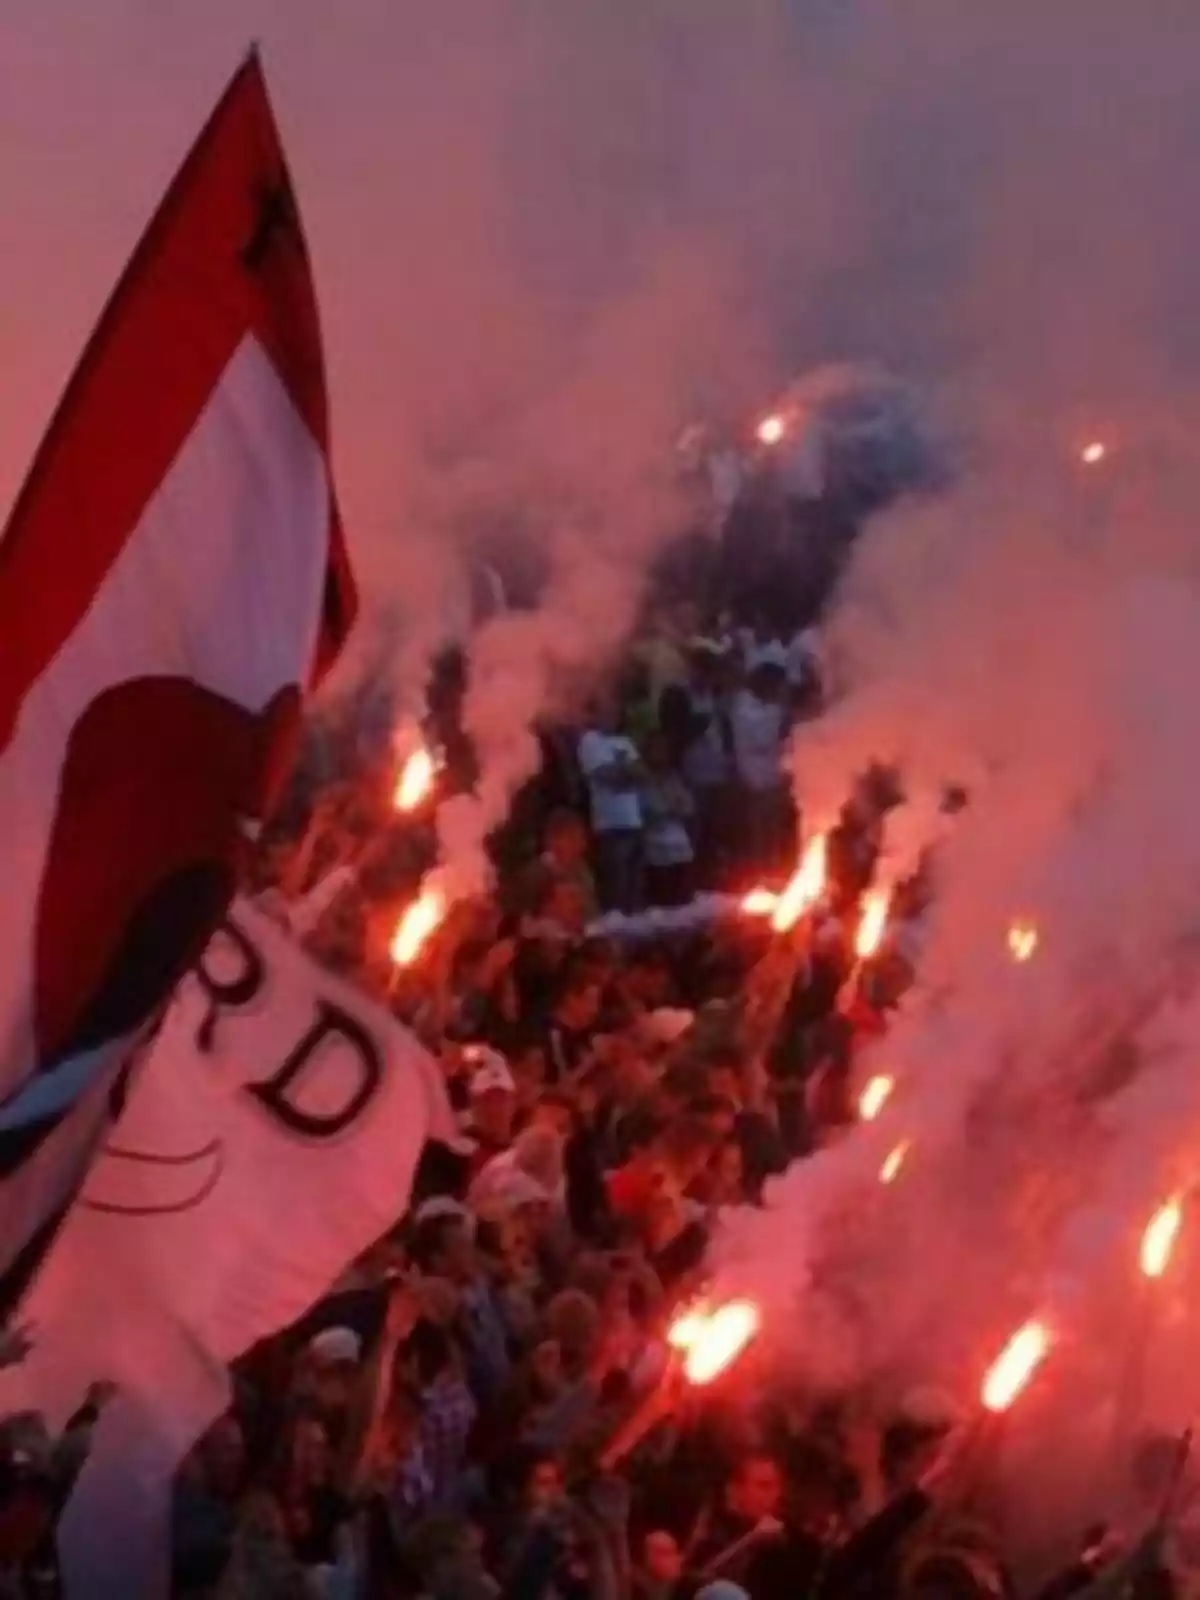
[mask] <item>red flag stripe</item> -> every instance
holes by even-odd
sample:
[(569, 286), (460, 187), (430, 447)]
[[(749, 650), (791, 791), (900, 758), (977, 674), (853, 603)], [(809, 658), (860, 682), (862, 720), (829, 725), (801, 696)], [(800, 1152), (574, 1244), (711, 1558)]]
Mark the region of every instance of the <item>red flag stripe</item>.
[[(80, 622), (242, 340), (252, 332), (268, 352), (294, 404), (326, 455), (329, 439), (318, 317), (306, 250), (292, 204), (286, 165), (259, 61), (253, 54), (235, 75), (147, 228), (63, 396), (0, 542), (0, 750), (7, 744), (27, 691)], [(354, 596), (332, 489), (326, 625), (314, 671), (328, 663), (354, 617)]]

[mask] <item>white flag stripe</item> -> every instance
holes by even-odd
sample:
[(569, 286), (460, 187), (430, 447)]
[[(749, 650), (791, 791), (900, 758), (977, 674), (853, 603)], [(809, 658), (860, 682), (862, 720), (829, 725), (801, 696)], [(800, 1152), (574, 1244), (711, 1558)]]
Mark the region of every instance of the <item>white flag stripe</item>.
[(330, 497), (324, 458), (256, 338), (245, 336), (165, 480), (101, 587), (93, 607), (25, 700), (13, 742), (0, 761), (0, 835), (21, 839), (24, 848), (7, 856), (6, 915), (0, 923), (0, 1017), (11, 1031), (0, 1041), (1, 1097), (28, 1076), (34, 1057), (31, 1001), (39, 882), (53, 820), (66, 741), (81, 713), (105, 688), (141, 677), (177, 673), (256, 713), (287, 685), (305, 683), (313, 655), (327, 551)]

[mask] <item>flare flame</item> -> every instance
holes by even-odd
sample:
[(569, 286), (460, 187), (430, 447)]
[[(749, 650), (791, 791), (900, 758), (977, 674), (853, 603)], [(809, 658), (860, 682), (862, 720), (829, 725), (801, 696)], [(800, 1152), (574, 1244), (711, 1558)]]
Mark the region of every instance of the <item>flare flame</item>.
[(1024, 1391), (1049, 1352), (1052, 1341), (1050, 1330), (1041, 1321), (1033, 1320), (1023, 1325), (1012, 1337), (986, 1375), (981, 1392), (981, 1401), (986, 1409), (995, 1414), (1005, 1413)]
[(426, 889), (404, 911), (398, 921), (389, 946), (390, 959), (397, 967), (408, 967), (416, 960), (429, 938), (444, 919), (446, 907), (443, 895), (437, 889)]

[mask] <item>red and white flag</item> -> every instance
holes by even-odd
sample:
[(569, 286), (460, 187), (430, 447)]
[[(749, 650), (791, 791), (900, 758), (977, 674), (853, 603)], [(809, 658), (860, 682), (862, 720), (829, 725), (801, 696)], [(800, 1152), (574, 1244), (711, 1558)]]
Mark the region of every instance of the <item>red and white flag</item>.
[(324, 374), (313, 280), (259, 61), (252, 55), (234, 77), (146, 231), (72, 378), (0, 543), (0, 866), (6, 910), (0, 925), (0, 1313), (22, 1294), (120, 1100), (121, 1068), (231, 900), (240, 859), (276, 795), (298, 727), (301, 696), (342, 644), (355, 605), (331, 481)]

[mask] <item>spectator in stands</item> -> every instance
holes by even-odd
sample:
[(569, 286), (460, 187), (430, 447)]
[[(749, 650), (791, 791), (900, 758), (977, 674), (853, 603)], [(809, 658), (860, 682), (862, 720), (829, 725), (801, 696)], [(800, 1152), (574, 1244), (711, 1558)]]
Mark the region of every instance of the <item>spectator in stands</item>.
[(613, 701), (600, 699), (594, 703), (589, 724), (579, 741), (578, 760), (587, 785), (595, 854), (595, 872), (600, 905), (605, 910), (634, 911), (643, 903), (643, 818), (640, 792), (646, 775), (634, 741), (617, 731), (618, 721)]

